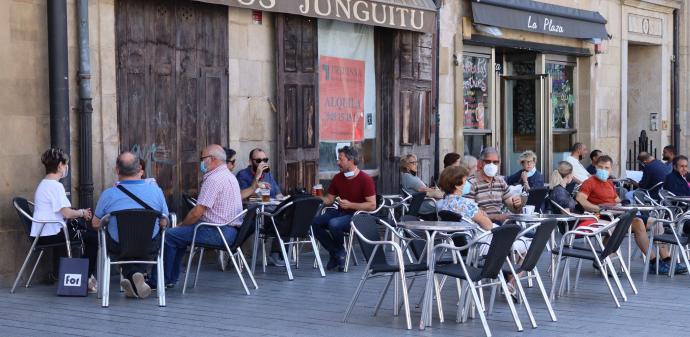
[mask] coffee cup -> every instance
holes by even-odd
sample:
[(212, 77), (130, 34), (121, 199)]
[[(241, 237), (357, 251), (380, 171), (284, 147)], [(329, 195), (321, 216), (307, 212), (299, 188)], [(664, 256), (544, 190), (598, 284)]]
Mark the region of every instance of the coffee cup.
[(522, 208), (522, 213), (528, 215), (530, 215), (534, 213), (535, 211), (535, 206), (531, 205), (527, 205)]

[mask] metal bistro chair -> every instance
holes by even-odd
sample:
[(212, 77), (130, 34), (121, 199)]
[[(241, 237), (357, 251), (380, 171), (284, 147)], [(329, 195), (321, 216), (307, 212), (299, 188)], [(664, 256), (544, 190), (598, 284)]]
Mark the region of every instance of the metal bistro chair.
[[(362, 275), (357, 288), (346, 310), (343, 321), (346, 322), (353, 309), (366, 281), (371, 278), (378, 277), (389, 277), (387, 284), (380, 296), (375, 308), (376, 314), (394, 278), (400, 277), (399, 283), (402, 290), (403, 303), (406, 317), (406, 324), (408, 331), (412, 327), (411, 322), (408, 289), (406, 282), (407, 273), (414, 273), (412, 277), (423, 275), (428, 269), (426, 263), (415, 263), (411, 264), (405, 263), (403, 258), (404, 248), (395, 241), (381, 240), (378, 225), (383, 225), (395, 236), (403, 242), (409, 240), (400, 235), (386, 222), (369, 214), (360, 214), (353, 216), (351, 223), (363, 254), (367, 260), (367, 265)], [(394, 262), (392, 263), (386, 258), (384, 246), (392, 246), (394, 253)], [(394, 300), (394, 314), (397, 314), (398, 304), (397, 293)]]
[[(139, 209), (128, 209), (113, 212), (104, 216), (99, 232), (99, 267), (100, 273), (99, 282), (102, 301), (102, 307), (109, 307), (109, 302), (111, 265), (138, 264), (145, 264), (156, 265), (158, 278), (157, 290), (159, 301), (159, 306), (166, 307), (163, 258), (164, 254), (165, 229), (161, 229), (158, 240), (152, 240), (151, 235), (157, 220), (162, 217), (161, 213), (153, 210)], [(119, 240), (119, 251), (116, 257), (110, 250), (106, 236), (110, 217), (116, 217)], [(158, 253), (154, 260), (146, 259), (151, 249), (151, 244), (159, 244)], [(175, 214), (171, 213), (171, 224), (176, 224)]]
[[(466, 246), (458, 247), (446, 243), (435, 245), (434, 250), (435, 255), (437, 251), (446, 249), (458, 252), (474, 248), (482, 242), (480, 240), (491, 233), (493, 235), (488, 252), (483, 260), (483, 266), (467, 265), (463, 259), (458, 259), (459, 264), (438, 265), (434, 267), (433, 274), (440, 274), (464, 280), (467, 284), (462, 288), (468, 288), (480, 317), (486, 336), (491, 336), (491, 332), (485, 317), (483, 301), (481, 301), (478, 292), (485, 287), (501, 286), (505, 295), (518, 331), (524, 331), (509, 292), (502, 270), (503, 263), (510, 262), (511, 247), (522, 227), (515, 224), (507, 224), (493, 229), (474, 238)], [(465, 321), (470, 309), (470, 304), (467, 294), (467, 290), (458, 289), (459, 303), (455, 322)], [(436, 297), (440, 298), (441, 294), (438, 287), (436, 287)], [(441, 305), (442, 301), (437, 301), (437, 305)]]
[[(226, 272), (227, 257), (225, 256), (225, 252), (221, 250), (218, 250), (217, 253), (218, 265), (220, 270), (224, 272), (225, 270)], [(183, 198), (185, 202), (190, 208), (194, 208), (197, 204), (197, 199), (188, 195), (189, 194), (183, 194)]]
[[(687, 249), (689, 239), (683, 232), (683, 228), (690, 218), (690, 213), (685, 213), (675, 221), (671, 220), (656, 219), (652, 227), (653, 229), (657, 223), (661, 223), (664, 229), (663, 233), (654, 235), (654, 230), (650, 230), (649, 245), (647, 251), (647, 255), (645, 259), (645, 268), (643, 272), (643, 282), (646, 282), (647, 277), (649, 270), (650, 257), (653, 243), (658, 242), (671, 245), (672, 260), (671, 267), (668, 275), (672, 277), (675, 273), (675, 266), (677, 258), (682, 258), (682, 260), (686, 266), (690, 265)], [(658, 249), (657, 248), (656, 252), (658, 258), (659, 254)], [(658, 264), (659, 258), (657, 260), (657, 274), (658, 272)]]
[[(198, 262), (194, 282), (192, 287), (196, 287), (204, 252), (206, 249), (217, 250), (222, 250), (226, 252), (235, 269), (242, 284), (246, 294), (250, 296), (250, 293), (243, 275), (243, 267), (245, 268), (255, 289), (259, 288), (240, 247), (253, 233), (255, 229), (255, 219), (257, 212), (256, 208), (249, 208), (236, 215), (235, 217), (226, 223), (222, 224), (203, 222), (199, 223), (195, 228), (190, 249), (182, 292), (184, 295), (186, 293), (188, 278), (191, 271), (192, 262), (198, 247), (199, 255)], [(196, 242), (197, 231), (203, 227), (207, 227), (216, 228), (223, 242), (223, 245), (215, 245), (200, 243)], [(231, 224), (242, 217), (244, 217), (234, 242), (230, 245), (225, 238), (221, 228), (225, 226), (231, 226)], [(237, 258), (242, 264), (238, 264)]]
[[(269, 217), (274, 230), (274, 234), (279, 241), (289, 280), (294, 280), (291, 267), (291, 254), (298, 254), (299, 249), (293, 249), (296, 245), (310, 243), (315, 256), (315, 263), (319, 270), (322, 277), (326, 277), (315, 238), (311, 226), (314, 218), (322, 204), (322, 199), (313, 197), (304, 197), (287, 203), (282, 207), (272, 213), (266, 212), (259, 212), (258, 215)], [(282, 220), (288, 223), (288, 230), (280, 232), (276, 224), (276, 218), (284, 213), (287, 217)], [(295, 261), (300, 260), (295, 255)], [(296, 267), (300, 266), (297, 262)], [(263, 250), (265, 255), (265, 247)]]
[(13, 198), (13, 204), (19, 217), (22, 226), (31, 245), (24, 261), (15, 279), (10, 292), (14, 293), (17, 286), (31, 258), (37, 250), (39, 254), (28, 278), (25, 288), (29, 288), (37, 267), (46, 249), (65, 245), (69, 256), (71, 257), (71, 250), (72, 246), (82, 247), (82, 242), (70, 242), (69, 233), (66, 223), (62, 223), (65, 236), (65, 242), (53, 244), (38, 244), (40, 236), (34, 237), (30, 235), (33, 222), (43, 224), (56, 222), (54, 220), (48, 221), (39, 220), (32, 217), (34, 204), (26, 199), (19, 197)]
[[(609, 279), (609, 270), (624, 301), (628, 300), (618, 277), (612, 259), (617, 259), (634, 293), (637, 294), (637, 290), (632, 280), (628, 269), (621, 257), (620, 247), (630, 227), (637, 210), (635, 209), (625, 213), (610, 223), (602, 226), (590, 226), (580, 227), (565, 233), (561, 239), (560, 247), (551, 252), (558, 256), (550, 297), (553, 301), (562, 258), (566, 258), (561, 279), (559, 294), (563, 293), (564, 285), (569, 269), (569, 258), (574, 258), (593, 261), (599, 268), (617, 307), (621, 306)], [(573, 246), (569, 238), (575, 236), (582, 236), (586, 243), (586, 247)], [(605, 246), (601, 238), (603, 233), (607, 233), (613, 230)], [(574, 282), (577, 287), (579, 273)]]

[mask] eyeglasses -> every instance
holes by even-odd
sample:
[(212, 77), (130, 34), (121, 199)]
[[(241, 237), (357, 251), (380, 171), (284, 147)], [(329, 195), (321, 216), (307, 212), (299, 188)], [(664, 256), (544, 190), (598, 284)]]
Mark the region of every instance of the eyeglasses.
[(234, 166), (236, 159), (231, 159), (233, 160), (227, 160), (226, 163), (232, 163)]
[(269, 159), (267, 158), (263, 158), (261, 159), (253, 159), (254, 163), (259, 164), (262, 162), (264, 163), (268, 163)]
[(500, 164), (500, 160), (490, 161), (492, 160), (483, 160), (483, 163), (489, 165), (487, 164), (492, 164), (492, 163), (496, 165), (499, 165)]
[(416, 164), (419, 162), (415, 161), (412, 161), (408, 162), (408, 164)]
[(214, 156), (208, 155), (208, 156), (204, 156), (200, 157), (199, 161), (202, 161), (206, 159), (206, 158), (210, 158)]

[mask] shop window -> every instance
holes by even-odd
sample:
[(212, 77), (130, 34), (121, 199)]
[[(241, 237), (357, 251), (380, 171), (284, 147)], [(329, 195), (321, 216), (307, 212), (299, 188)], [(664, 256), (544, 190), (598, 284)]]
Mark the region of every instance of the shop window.
[(550, 98), (551, 119), (553, 151), (553, 167), (556, 167), (557, 163), (568, 156), (577, 130), (574, 123), (575, 119), (575, 98), (574, 85), (575, 87), (574, 75), (575, 65), (570, 63), (546, 63), (546, 71), (549, 76), (550, 84)]
[(485, 147), (490, 145), (491, 138), (490, 123), (490, 95), (489, 91), (490, 85), (489, 79), (491, 72), (490, 66), (492, 61), (488, 55), (483, 56), (470, 54), (463, 56), (463, 92), (464, 120), (464, 139), (465, 147), (464, 152), (474, 156), (478, 156), (479, 152)]

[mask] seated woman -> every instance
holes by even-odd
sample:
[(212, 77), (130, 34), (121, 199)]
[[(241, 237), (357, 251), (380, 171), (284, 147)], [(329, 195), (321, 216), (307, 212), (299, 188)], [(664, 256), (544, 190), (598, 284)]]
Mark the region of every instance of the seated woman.
[[(46, 175), (35, 190), (33, 219), (55, 221), (50, 223), (32, 223), (31, 237), (39, 237), (38, 244), (53, 244), (65, 242), (64, 224), (67, 219), (82, 219), (89, 221), (92, 217), (91, 209), (82, 209), (76, 210), (71, 208), (71, 204), (66, 195), (65, 188), (59, 181), (68, 177), (69, 161), (68, 155), (60, 149), (51, 148), (42, 155), (41, 160), (45, 167)], [(86, 255), (89, 259), (89, 275), (95, 275), (98, 244), (96, 231), (90, 230), (84, 238), (85, 250)], [(74, 227), (68, 227), (68, 233), (70, 240), (80, 240)], [(90, 278), (88, 286), (90, 292), (96, 292), (96, 283), (95, 278)], [(57, 273), (58, 254), (54, 254), (54, 268), (53, 273)]]
[[(417, 157), (411, 153), (402, 157), (400, 161), (400, 168), (401, 172), (400, 181), (401, 187), (405, 190), (411, 193), (416, 192), (425, 192), (428, 198), (439, 199), (443, 198), (443, 193), (437, 188), (428, 187), (417, 175)], [(423, 203), (419, 211), (420, 214), (430, 214), (435, 213), (435, 204), (429, 200)]]
[(572, 165), (566, 161), (560, 161), (557, 169), (551, 174), (550, 181), (551, 191), (548, 198), (569, 212), (575, 210), (577, 203), (572, 197), (571, 194), (573, 182), (573, 177), (572, 173), (573, 169)]
[[(470, 219), (481, 227), (484, 231), (489, 231), (498, 225), (493, 224), (491, 220), (478, 206), (473, 200), (463, 197), (463, 187), (466, 183), (468, 171), (464, 166), (452, 166), (444, 169), (441, 174), (439, 183), (440, 187), (446, 194), (445, 198), (437, 202), (438, 211), (445, 210), (459, 214), (465, 219)], [(516, 240), (513, 244), (513, 250), (517, 252), (520, 256), (524, 256), (529, 246), (528, 242), (521, 240)], [(479, 254), (485, 254), (488, 250), (488, 245), (484, 245)], [(484, 238), (488, 244), (491, 240), (491, 235)]]
[(508, 185), (523, 185), (523, 191), (528, 192), (531, 188), (542, 187), (544, 186), (544, 177), (536, 168), (536, 164), (537, 158), (535, 153), (529, 150), (522, 153), (519, 158), (519, 163), (523, 167), (505, 180)]

